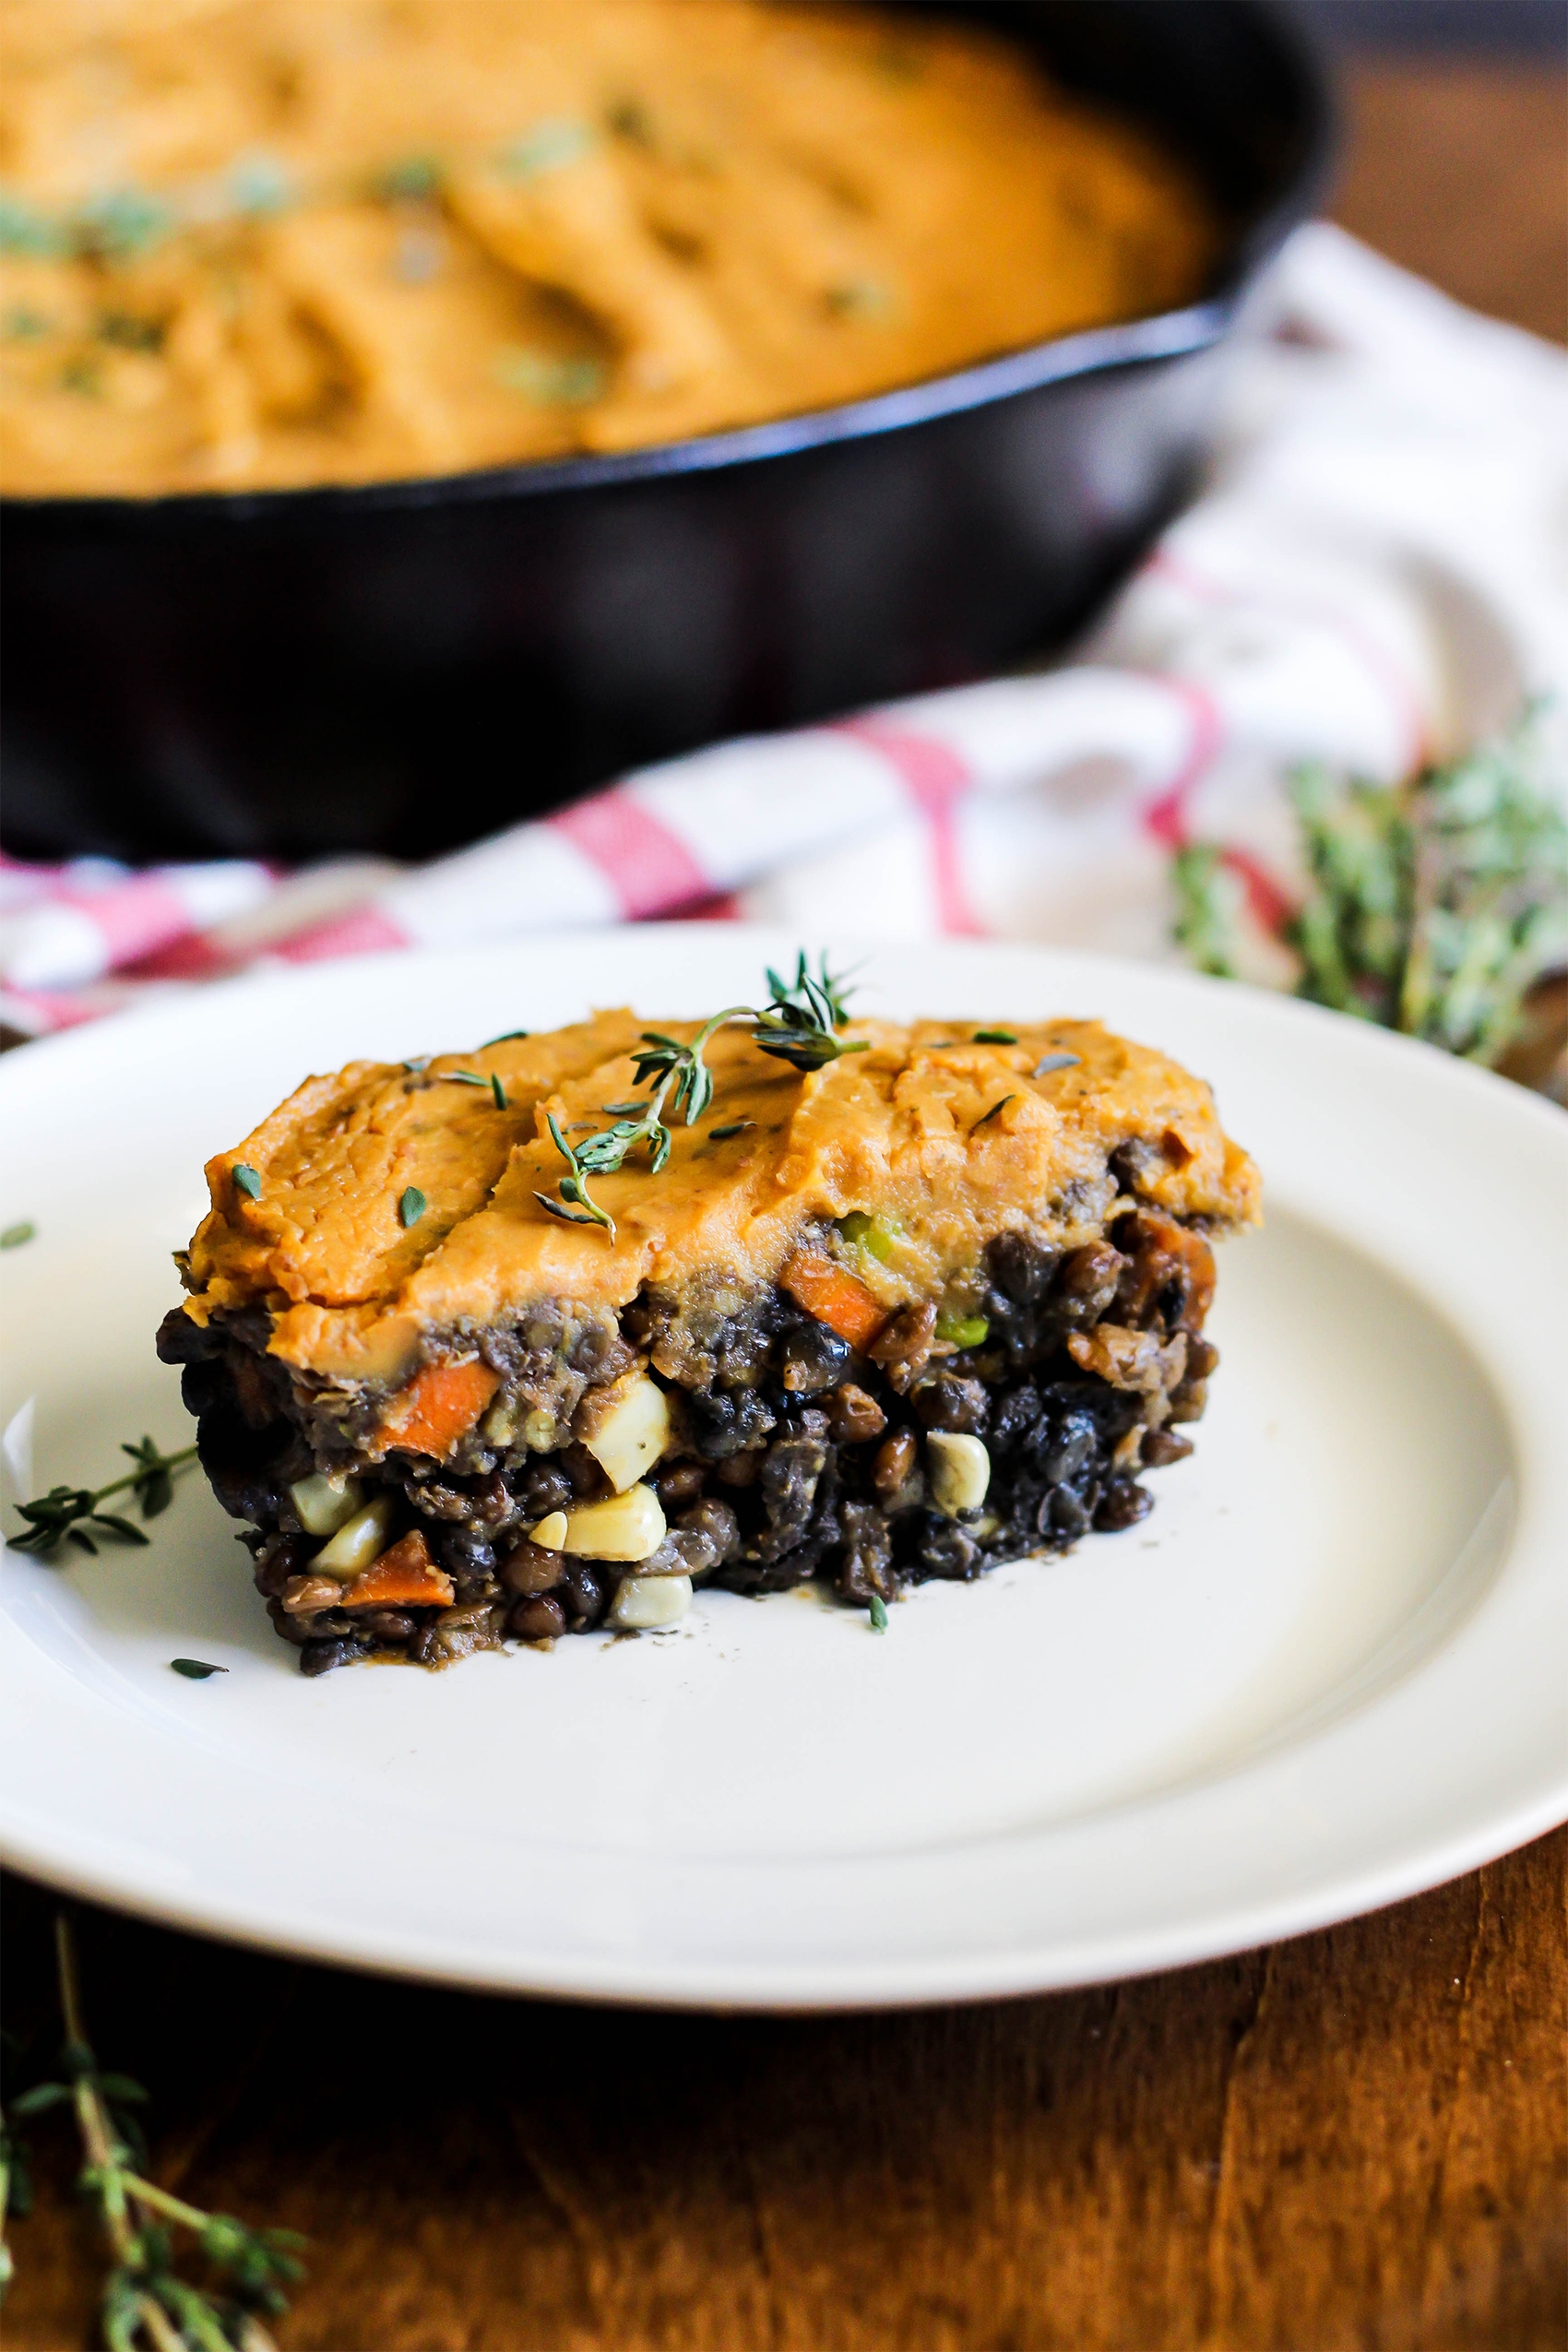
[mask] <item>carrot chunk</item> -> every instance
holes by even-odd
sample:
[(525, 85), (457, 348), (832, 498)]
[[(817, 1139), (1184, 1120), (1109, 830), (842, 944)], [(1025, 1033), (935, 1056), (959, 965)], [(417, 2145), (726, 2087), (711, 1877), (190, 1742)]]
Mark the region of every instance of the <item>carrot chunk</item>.
[(358, 1577), (343, 1587), (337, 1605), (345, 1609), (424, 1605), (450, 1606), (456, 1590), (451, 1576), (435, 1566), (423, 1534), (415, 1529), (388, 1549)]
[(395, 1447), (443, 1459), (488, 1406), (499, 1384), (499, 1374), (477, 1358), (456, 1363), (438, 1363), (428, 1366), (397, 1396), (380, 1430), (379, 1451)]
[(827, 1259), (802, 1250), (792, 1257), (780, 1276), (781, 1287), (806, 1311), (856, 1348), (864, 1348), (887, 1322), (887, 1312), (861, 1280)]

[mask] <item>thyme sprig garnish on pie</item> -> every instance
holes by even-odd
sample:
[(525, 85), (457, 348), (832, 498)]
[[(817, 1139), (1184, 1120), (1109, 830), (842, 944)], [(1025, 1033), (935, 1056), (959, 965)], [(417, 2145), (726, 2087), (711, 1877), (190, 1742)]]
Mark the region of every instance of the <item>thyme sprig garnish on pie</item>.
[(836, 1035), (849, 1020), (848, 975), (831, 975), (825, 957), (819, 957), (817, 973), (811, 973), (804, 952), (799, 953), (794, 980), (787, 981), (769, 967), (766, 973), (770, 993), (770, 1004), (754, 1016), (754, 1041), (763, 1052), (786, 1061), (802, 1072), (812, 1072), (845, 1053), (867, 1051), (866, 1043), (840, 1044)]
[(647, 1147), (650, 1173), (657, 1176), (668, 1163), (672, 1139), (665, 1105), (689, 1126), (700, 1120), (714, 1099), (714, 1080), (703, 1056), (713, 1037), (731, 1022), (747, 1023), (758, 1050), (803, 1072), (818, 1069), (845, 1054), (866, 1051), (865, 1041), (844, 1043), (837, 1034), (849, 1021), (846, 976), (831, 974), (823, 956), (814, 974), (802, 951), (792, 981), (767, 968), (769, 1001), (763, 1008), (736, 1004), (715, 1014), (686, 1044), (662, 1032), (646, 1031), (633, 1056), (636, 1086), (652, 1089), (648, 1095), (602, 1106), (615, 1123), (572, 1144), (551, 1111), (545, 1115), (550, 1136), (569, 1168), (558, 1185), (558, 1198), (536, 1192), (540, 1206), (565, 1222), (599, 1226), (614, 1242), (614, 1221), (588, 1188), (592, 1176), (620, 1170), (632, 1152)]
[[(497, 1109), (505, 1111), (511, 1106), (499, 1074), (485, 1074), (464, 1068), (434, 1074), (431, 1083), (453, 1083), (489, 1091)], [(400, 1066), (411, 1075), (426, 1078), (431, 1056), (405, 1059)], [(528, 1031), (508, 1033), (517, 1038), (527, 1037)], [(507, 1041), (506, 1038), (492, 1040), (493, 1044)]]
[(144, 1522), (157, 1516), (170, 1505), (174, 1479), (196, 1459), (196, 1445), (165, 1455), (148, 1435), (137, 1443), (124, 1443), (120, 1448), (137, 1466), (132, 1471), (93, 1491), (59, 1485), (17, 1508), (29, 1525), (24, 1533), (7, 1538), (14, 1550), (43, 1556), (66, 1542), (95, 1557), (98, 1548), (92, 1534), (144, 1547), (150, 1539), (134, 1521), (101, 1506), (113, 1496), (128, 1491), (139, 1505)]

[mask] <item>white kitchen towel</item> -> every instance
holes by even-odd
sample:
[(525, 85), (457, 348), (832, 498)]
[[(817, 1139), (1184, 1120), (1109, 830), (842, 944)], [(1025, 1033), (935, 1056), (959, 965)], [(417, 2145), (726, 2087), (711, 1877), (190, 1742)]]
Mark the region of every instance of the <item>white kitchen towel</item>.
[(42, 1034), (255, 962), (515, 938), (535, 928), (583, 927), (693, 912), (778, 920), (814, 945), (840, 931), (903, 938), (944, 932), (1026, 937), (1157, 957), (1170, 953), (1170, 850), (1191, 838), (1217, 843), (1267, 927), (1279, 925), (1298, 889), (1284, 781), (1294, 764), (1313, 757), (1392, 779), (1507, 722), (1531, 695), (1568, 707), (1568, 354), (1463, 309), (1324, 222), (1293, 237), (1272, 274), (1260, 338), (1238, 356), (1210, 479), (1086, 640), (1051, 668), (908, 701), (788, 734), (734, 741), (633, 775), (567, 809), (418, 869), (350, 860), (296, 873), (236, 861), (131, 871), (100, 861), (51, 868), (0, 861), (0, 1020)]

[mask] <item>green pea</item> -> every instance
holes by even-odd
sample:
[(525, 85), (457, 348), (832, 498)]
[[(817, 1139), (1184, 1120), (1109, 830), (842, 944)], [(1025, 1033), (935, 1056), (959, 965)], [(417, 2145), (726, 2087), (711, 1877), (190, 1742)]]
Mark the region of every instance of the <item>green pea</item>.
[(961, 1315), (949, 1311), (941, 1311), (938, 1315), (935, 1326), (935, 1336), (963, 1350), (982, 1345), (989, 1334), (989, 1322), (985, 1317), (975, 1315)]
[(895, 1243), (903, 1229), (897, 1219), (855, 1210), (837, 1221), (837, 1229), (845, 1241), (884, 1263), (890, 1262), (895, 1253)]

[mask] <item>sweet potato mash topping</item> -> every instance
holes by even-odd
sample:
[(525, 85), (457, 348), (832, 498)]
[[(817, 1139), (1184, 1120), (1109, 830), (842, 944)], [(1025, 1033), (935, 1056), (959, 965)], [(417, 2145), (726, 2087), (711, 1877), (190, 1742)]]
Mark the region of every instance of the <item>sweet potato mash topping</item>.
[(1216, 230), (1188, 173), (1135, 131), (1051, 88), (1022, 53), (987, 31), (903, 15), (720, 0), (11, 0), (0, 16), (0, 386), (5, 489), (25, 494), (148, 493), (410, 477), (651, 444), (854, 399), (1044, 339), (1170, 307), (1199, 291)]
[[(1069, 1249), (1100, 1234), (1119, 1195), (1134, 1194), (1146, 1211), (1220, 1228), (1256, 1220), (1257, 1170), (1220, 1129), (1209, 1088), (1161, 1054), (1081, 1020), (1015, 1025), (1003, 1033), (978, 1022), (850, 1023), (845, 1035), (869, 1048), (804, 1075), (765, 1054), (739, 1029), (721, 1030), (707, 1049), (716, 1096), (695, 1126), (674, 1125), (669, 1163), (656, 1175), (641, 1158), (596, 1178), (594, 1187), (617, 1232), (564, 1223), (540, 1204), (563, 1171), (547, 1117), (568, 1137), (604, 1128), (606, 1109), (631, 1095), (640, 1020), (621, 1009), (564, 1029), (415, 1064), (358, 1063), (307, 1082), (244, 1142), (208, 1164), (212, 1206), (188, 1252), (186, 1313), (196, 1322), (264, 1309), (270, 1353), (294, 1371), (335, 1381), (399, 1384), (419, 1361), (472, 1359), (473, 1335), (546, 1301), (570, 1301), (580, 1316), (613, 1318), (648, 1286), (674, 1298), (716, 1282), (739, 1295), (781, 1280), (830, 1296), (837, 1268), (849, 1301), (869, 1300), (886, 1316), (925, 1301), (952, 1301), (988, 1243), (1010, 1229)], [(412, 1186), (426, 1208), (406, 1226), (398, 1204)], [(256, 1171), (255, 1197), (233, 1181), (236, 1167)], [(676, 1039), (696, 1034), (691, 1023), (667, 1025)], [(857, 1303), (864, 1340), (876, 1318)], [(419, 1410), (457, 1409), (444, 1394)]]

